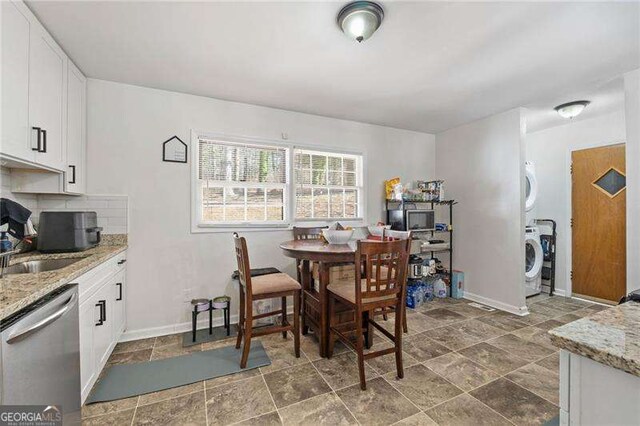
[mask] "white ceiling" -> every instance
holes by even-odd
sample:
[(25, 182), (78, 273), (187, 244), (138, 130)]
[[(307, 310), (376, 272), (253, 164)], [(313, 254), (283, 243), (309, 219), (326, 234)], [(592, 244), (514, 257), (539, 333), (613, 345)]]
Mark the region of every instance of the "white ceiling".
[(90, 77), (340, 118), (435, 133), (495, 113), (598, 84), (640, 66), (640, 12), (638, 3), (528, 2), (455, 3), (435, 2), (382, 2), (386, 14), (384, 24), (372, 38), (360, 45), (341, 34), (334, 20), (343, 3), (331, 2), (159, 2), (123, 2), (31, 1), (27, 3), (73, 60)]
[[(548, 128), (567, 124), (573, 121), (580, 121), (616, 111), (624, 110), (625, 96), (623, 78), (616, 78), (602, 84), (596, 84), (591, 87), (586, 87), (580, 90), (555, 95), (548, 99), (535, 102), (525, 106), (526, 110), (526, 124), (527, 134)], [(591, 102), (583, 111), (580, 115), (572, 119), (567, 119), (559, 116), (554, 109), (555, 106), (575, 100), (587, 100)]]

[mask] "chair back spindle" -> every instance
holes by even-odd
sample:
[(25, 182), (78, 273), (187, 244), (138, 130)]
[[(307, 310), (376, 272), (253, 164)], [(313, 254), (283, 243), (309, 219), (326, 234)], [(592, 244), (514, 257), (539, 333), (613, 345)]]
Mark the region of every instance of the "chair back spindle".
[(252, 295), (251, 288), (251, 273), (246, 240), (244, 237), (240, 237), (235, 231), (232, 237), (234, 237), (235, 249), (238, 271), (238, 278), (241, 285), (246, 288), (247, 295)]

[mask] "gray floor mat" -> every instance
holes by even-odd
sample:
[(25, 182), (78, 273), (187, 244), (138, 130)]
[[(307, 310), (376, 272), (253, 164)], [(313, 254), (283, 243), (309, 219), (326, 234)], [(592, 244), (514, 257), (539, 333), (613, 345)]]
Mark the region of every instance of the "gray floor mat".
[(161, 360), (122, 365), (116, 365), (109, 368), (105, 375), (94, 387), (85, 404), (115, 400), (154, 392), (223, 376), (271, 364), (271, 362), (260, 341), (253, 341), (246, 369), (240, 369), (241, 349), (237, 350), (232, 346), (194, 353)]

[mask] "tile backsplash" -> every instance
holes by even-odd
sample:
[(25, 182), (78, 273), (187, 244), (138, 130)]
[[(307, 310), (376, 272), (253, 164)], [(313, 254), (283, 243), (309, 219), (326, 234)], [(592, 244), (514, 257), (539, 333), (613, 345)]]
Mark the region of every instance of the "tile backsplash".
[(128, 233), (128, 196), (106, 195), (85, 195), (81, 196), (47, 195), (38, 195), (38, 203), (37, 208), (33, 213), (38, 215), (42, 211), (96, 211), (98, 219), (98, 226), (104, 227), (103, 234), (124, 234)]
[(29, 194), (15, 193), (11, 191), (11, 172), (9, 168), (2, 167), (0, 176), (1, 180), (0, 193), (2, 197), (11, 199), (21, 204), (32, 211), (32, 220), (37, 225), (40, 211), (96, 211), (98, 218), (98, 226), (104, 227), (103, 234), (128, 234), (128, 197), (124, 195), (87, 195), (77, 196), (50, 194)]
[(11, 169), (4, 167), (0, 167), (0, 196), (3, 198), (7, 198), (15, 201), (19, 203), (30, 210), (34, 211), (37, 209), (38, 201), (38, 195), (34, 194), (13, 193), (11, 190)]

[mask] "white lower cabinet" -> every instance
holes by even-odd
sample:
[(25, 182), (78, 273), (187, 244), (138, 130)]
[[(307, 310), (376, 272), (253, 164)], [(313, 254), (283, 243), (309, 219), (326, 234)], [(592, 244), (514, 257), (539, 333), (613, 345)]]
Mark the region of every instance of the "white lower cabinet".
[(111, 301), (112, 299), (113, 336), (116, 341), (124, 331), (126, 324), (125, 294), (126, 276), (125, 271), (123, 270), (116, 274), (111, 284), (112, 292)]
[(79, 314), (80, 330), (80, 347), (82, 398), (83, 404), (115, 346), (126, 327), (125, 294), (126, 270), (124, 264), (126, 257), (126, 251), (109, 260), (83, 275), (73, 282), (78, 282), (80, 297), (80, 310)]
[(110, 286), (111, 280), (108, 280), (107, 284), (102, 286), (90, 300), (89, 303), (93, 304), (94, 308), (94, 314), (93, 318), (85, 318), (94, 324), (93, 332), (94, 360), (94, 365), (104, 365), (108, 358), (113, 337), (112, 328), (113, 328), (112, 313), (112, 306)]

